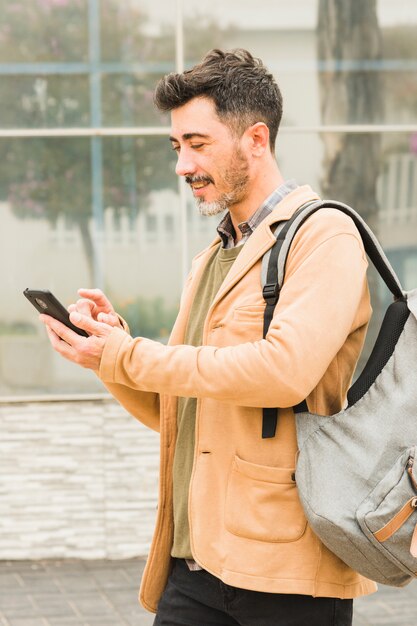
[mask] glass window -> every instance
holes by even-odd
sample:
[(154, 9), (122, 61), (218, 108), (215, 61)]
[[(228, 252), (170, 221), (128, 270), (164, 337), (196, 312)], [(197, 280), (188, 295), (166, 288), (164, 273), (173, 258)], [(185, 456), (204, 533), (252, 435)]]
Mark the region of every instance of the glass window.
[(101, 0), (100, 13), (102, 76), (102, 123), (106, 126), (157, 126), (169, 124), (169, 116), (160, 114), (153, 105), (153, 92), (156, 82), (165, 74), (175, 70), (175, 3), (165, 0), (156, 4), (148, 0), (117, 2), (113, 0)]
[(24, 64), (43, 63), (72, 63), (88, 61), (88, 9), (89, 3), (82, 0), (0, 0), (0, 64), (22, 64), (20, 69), (26, 72), (29, 68)]
[[(101, 83), (102, 95), (102, 124), (110, 127), (154, 126), (169, 126), (169, 115), (159, 112), (153, 104), (153, 93), (156, 82), (166, 73), (157, 68), (151, 73), (147, 74), (138, 72), (129, 74), (124, 73), (104, 75)], [(168, 65), (166, 72), (172, 71), (173, 67)]]
[(165, 340), (174, 320), (181, 284), (181, 247), (174, 231), (171, 248), (167, 249), (165, 233), (157, 229), (149, 242), (147, 215), (169, 214), (176, 221), (179, 215), (177, 187), (172, 165), (173, 154), (166, 138), (121, 138), (102, 139), (101, 189), (96, 190), (94, 183), (100, 163), (95, 163), (90, 139), (0, 139), (0, 153), (3, 166), (0, 172), (0, 262), (6, 279), (2, 281), (2, 303), (0, 317), (0, 392), (5, 395), (56, 393), (75, 393), (104, 390), (94, 376), (59, 357), (51, 348), (35, 311), (21, 293), (26, 287), (50, 289), (66, 306), (77, 298), (77, 289), (82, 286), (100, 286), (108, 295), (121, 315), (127, 319), (132, 333)]
[(30, 128), (84, 126), (89, 124), (88, 40), (88, 4), (79, 0), (20, 0), (16, 2), (0, 0), (0, 128)]
[[(359, 133), (339, 134), (326, 132), (319, 135), (314, 133), (282, 133), (277, 146), (277, 157), (282, 171), (288, 177), (295, 177), (300, 184), (311, 184), (325, 197), (335, 198), (348, 203), (362, 215), (376, 232), (389, 257), (392, 256), (394, 266), (407, 290), (413, 287), (410, 277), (403, 273), (401, 266), (396, 260), (401, 249), (405, 255), (412, 249), (417, 252), (417, 153), (414, 147), (414, 133)], [(413, 282), (417, 282), (417, 274)]]
[[(284, 117), (277, 144), (277, 157), (284, 176), (313, 186), (324, 195), (349, 202), (372, 224), (406, 289), (415, 286), (417, 279), (417, 129), (394, 132), (385, 125), (414, 125), (417, 105), (417, 17), (414, 0), (381, 0), (356, 6), (333, 2), (338, 13), (332, 22), (323, 0), (264, 0), (261, 11), (249, 0), (189, 0), (180, 2), (144, 0), (0, 0), (0, 130), (16, 136), (0, 137), (0, 260), (3, 268), (2, 303), (0, 310), (0, 394), (20, 396), (48, 393), (102, 391), (96, 378), (53, 353), (33, 310), (21, 294), (25, 287), (50, 288), (66, 305), (75, 298), (78, 286), (96, 285), (104, 288), (135, 334), (166, 340), (176, 313), (182, 278), (193, 256), (213, 240), (220, 217), (202, 218), (188, 189), (182, 208), (166, 129), (171, 121), (153, 107), (153, 90), (158, 79), (178, 66), (192, 67), (209, 49), (243, 47), (260, 56), (277, 78), (284, 96)], [(68, 130), (93, 126), (124, 130), (109, 137), (67, 137)], [(386, 291), (370, 273), (375, 306), (375, 325), (388, 297)], [(383, 127), (380, 133), (325, 132), (325, 126), (342, 125), (351, 130), (355, 124)], [(57, 137), (19, 138), (19, 129), (29, 134), (39, 129), (55, 129)], [(183, 24), (184, 58), (180, 58), (179, 27)], [(127, 128), (133, 128), (135, 135), (124, 136)]]
[(0, 123), (2, 128), (32, 128), (82, 127), (90, 125), (89, 90), (89, 83), (87, 75), (54, 75), (35, 73), (30, 75), (9, 75), (1, 76), (0, 89)]
[[(299, 0), (291, 5), (285, 0), (266, 0), (259, 11), (249, 0), (188, 0), (187, 13), (198, 16), (198, 20), (185, 21), (185, 47), (186, 65), (191, 66), (205, 51), (217, 46), (227, 48), (244, 47), (262, 59), (275, 76), (284, 96), (284, 111), (283, 124), (290, 126), (323, 124), (414, 123), (417, 92), (417, 14), (413, 0), (399, 4), (389, 0), (382, 0), (377, 3), (362, 2), (348, 11), (344, 3), (335, 3), (336, 18), (327, 8), (328, 3), (315, 0)], [(213, 46), (209, 42), (209, 31), (214, 33)], [(371, 9), (376, 4), (376, 13)]]
[(23, 128), (104, 126), (144, 126), (167, 125), (168, 117), (157, 112), (153, 106), (153, 89), (158, 78), (175, 69), (175, 3), (166, 1), (158, 4), (158, 13), (149, 1), (127, 0), (121, 3), (114, 0), (53, 0), (21, 1), (0, 0), (0, 127), (5, 128)]
[[(119, 62), (138, 63), (154, 65), (164, 63), (166, 67), (173, 67), (175, 56), (175, 48), (174, 27), (176, 19), (176, 3), (169, 0), (160, 0), (157, 4), (152, 0), (125, 0), (121, 2), (114, 0), (100, 0), (98, 4), (100, 14), (101, 48), (103, 62)], [(160, 65), (160, 70), (164, 69)]]

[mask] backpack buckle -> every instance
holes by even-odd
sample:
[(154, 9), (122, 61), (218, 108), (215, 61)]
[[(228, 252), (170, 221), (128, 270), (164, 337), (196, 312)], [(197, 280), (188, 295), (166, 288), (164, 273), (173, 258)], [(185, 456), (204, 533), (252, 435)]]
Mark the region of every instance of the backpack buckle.
[(264, 299), (267, 303), (272, 305), (277, 303), (279, 296), (279, 287), (278, 283), (270, 283), (264, 285), (262, 293)]

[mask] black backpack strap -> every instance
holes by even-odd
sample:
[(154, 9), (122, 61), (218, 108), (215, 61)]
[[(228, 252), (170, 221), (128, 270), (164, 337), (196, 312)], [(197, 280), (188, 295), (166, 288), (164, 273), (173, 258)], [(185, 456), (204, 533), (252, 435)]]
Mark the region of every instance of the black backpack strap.
[[(290, 220), (280, 222), (277, 227), (274, 233), (276, 242), (264, 258), (262, 271), (263, 297), (266, 303), (264, 312), (263, 329), (263, 338), (265, 338), (272, 320), (275, 308), (279, 298), (280, 286), (278, 276), (278, 260), (282, 247), (287, 236), (288, 230), (294, 218), (302, 209), (315, 203), (310, 202), (299, 208)], [(273, 407), (263, 408), (262, 438), (272, 438), (275, 436), (278, 417), (278, 409)]]
[(385, 254), (378, 240), (372, 231), (360, 215), (350, 207), (340, 202), (330, 200), (326, 200), (311, 204), (298, 210), (286, 224), (286, 231), (288, 235), (284, 244), (282, 245), (278, 261), (278, 282), (280, 289), (284, 280), (285, 266), (289, 250), (293, 239), (299, 229), (310, 215), (323, 208), (329, 208), (341, 211), (352, 218), (361, 236), (366, 253), (395, 299), (400, 299), (404, 296), (401, 284)]
[[(262, 275), (263, 295), (266, 302), (264, 317), (263, 337), (265, 338), (268, 331), (284, 280), (286, 263), (290, 248), (295, 235), (308, 217), (321, 208), (332, 208), (343, 212), (352, 218), (361, 236), (366, 253), (396, 300), (404, 298), (401, 284), (376, 237), (361, 216), (349, 206), (339, 202), (330, 200), (310, 203), (299, 208), (288, 221), (283, 224), (278, 233), (277, 240), (271, 250), (268, 261), (266, 276)], [(262, 438), (270, 438), (275, 436), (278, 408), (263, 408)], [(293, 409), (297, 413), (308, 411), (305, 399)]]

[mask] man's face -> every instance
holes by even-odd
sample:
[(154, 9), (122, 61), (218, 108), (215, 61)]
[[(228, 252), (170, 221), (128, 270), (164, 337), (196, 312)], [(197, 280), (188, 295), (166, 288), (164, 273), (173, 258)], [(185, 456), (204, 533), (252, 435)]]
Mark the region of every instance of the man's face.
[(178, 156), (176, 172), (179, 176), (184, 176), (192, 190), (201, 214), (206, 215), (215, 215), (241, 202), (246, 197), (249, 184), (249, 167), (248, 160), (243, 151), (240, 140), (232, 134), (231, 129), (220, 121), (216, 113), (214, 104), (209, 98), (195, 98), (186, 104), (172, 111), (171, 116), (172, 121), (171, 138), (172, 145)]

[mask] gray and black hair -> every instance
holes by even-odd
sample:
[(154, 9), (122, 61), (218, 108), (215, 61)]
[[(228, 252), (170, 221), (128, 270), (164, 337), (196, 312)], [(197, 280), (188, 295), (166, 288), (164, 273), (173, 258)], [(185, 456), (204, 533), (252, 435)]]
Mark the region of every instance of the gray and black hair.
[(214, 49), (206, 54), (201, 63), (182, 73), (171, 73), (162, 78), (157, 84), (154, 96), (155, 105), (162, 111), (171, 111), (185, 104), (195, 97), (205, 97), (213, 100), (219, 119), (226, 124), (240, 137), (248, 127), (258, 122), (264, 122), (269, 127), (269, 140), (271, 152), (275, 150), (275, 141), (282, 115), (282, 95), (274, 78), (264, 65), (260, 59), (254, 57), (243, 48), (225, 52), (218, 49)]

